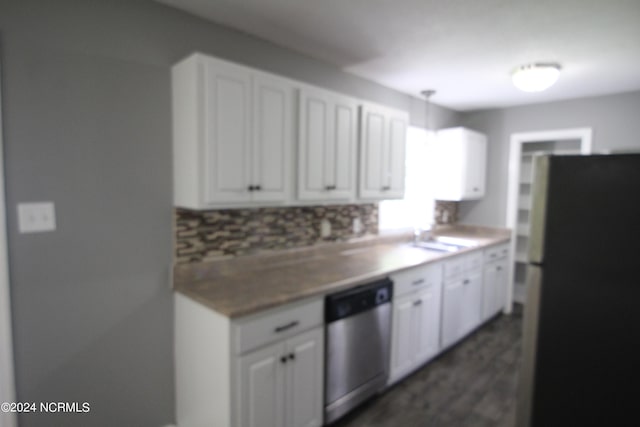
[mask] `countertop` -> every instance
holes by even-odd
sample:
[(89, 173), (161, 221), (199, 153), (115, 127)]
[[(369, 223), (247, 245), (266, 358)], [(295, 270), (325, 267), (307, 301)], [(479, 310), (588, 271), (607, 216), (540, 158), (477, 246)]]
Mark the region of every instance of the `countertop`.
[(454, 253), (443, 253), (412, 247), (410, 235), (387, 237), (371, 237), (345, 243), (334, 243), (272, 253), (241, 257), (228, 260), (178, 265), (174, 266), (174, 289), (225, 316), (235, 318), (247, 315), (312, 296), (320, 296), (383, 277), (397, 271), (458, 255), (496, 244), (507, 242), (510, 237), (510, 231), (505, 229), (457, 225), (438, 228), (434, 236), (472, 240), (477, 245)]

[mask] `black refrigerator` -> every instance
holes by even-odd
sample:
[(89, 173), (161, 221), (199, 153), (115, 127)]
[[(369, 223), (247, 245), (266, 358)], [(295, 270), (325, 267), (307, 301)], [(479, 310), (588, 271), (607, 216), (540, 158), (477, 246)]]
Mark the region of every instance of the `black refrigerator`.
[(581, 426), (612, 426), (639, 425), (640, 393), (640, 153), (579, 156), (538, 156), (534, 161), (529, 259), (527, 267), (527, 297), (524, 310), (523, 353), (517, 400), (517, 427)]

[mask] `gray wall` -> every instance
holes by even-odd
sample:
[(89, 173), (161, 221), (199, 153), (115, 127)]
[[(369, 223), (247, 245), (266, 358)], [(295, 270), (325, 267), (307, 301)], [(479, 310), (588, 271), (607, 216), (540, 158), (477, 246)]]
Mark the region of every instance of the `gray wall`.
[(501, 109), (471, 112), (462, 115), (463, 125), (480, 131), (488, 135), (488, 151), (487, 194), (482, 200), (462, 202), (460, 206), (460, 221), (466, 223), (493, 226), (504, 226), (506, 222), (506, 206), (508, 179), (509, 143), (511, 133), (582, 127), (589, 127), (593, 129), (593, 151), (612, 150), (640, 150), (640, 92), (629, 93)]
[[(20, 416), (21, 426), (78, 425), (105, 426), (158, 426), (174, 421), (172, 301), (169, 281), (171, 257), (171, 157), (170, 65), (195, 49), (363, 98), (414, 111), (412, 122), (421, 123), (423, 102), (340, 71), (328, 65), (234, 31), (219, 27), (149, 0), (0, 0), (0, 29), (2, 36), (3, 98), (11, 285), (18, 397), (20, 401), (87, 401), (92, 405), (89, 415)], [(58, 230), (52, 233), (18, 235), (14, 208), (19, 201), (55, 201)], [(454, 123), (457, 115), (445, 109), (436, 109), (443, 123)]]

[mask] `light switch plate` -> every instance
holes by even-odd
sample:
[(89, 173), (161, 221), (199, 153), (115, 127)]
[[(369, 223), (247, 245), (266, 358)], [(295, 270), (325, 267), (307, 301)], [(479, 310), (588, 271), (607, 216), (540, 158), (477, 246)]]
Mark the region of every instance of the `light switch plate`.
[(36, 203), (20, 203), (17, 205), (18, 219), (18, 228), (20, 233), (28, 233), (52, 231), (56, 230), (56, 224), (54, 202), (38, 202)]

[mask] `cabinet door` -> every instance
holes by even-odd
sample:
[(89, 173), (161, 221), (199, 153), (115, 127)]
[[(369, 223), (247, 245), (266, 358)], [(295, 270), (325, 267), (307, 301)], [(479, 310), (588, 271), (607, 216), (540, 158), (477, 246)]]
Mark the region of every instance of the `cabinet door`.
[(356, 186), (357, 148), (357, 104), (353, 99), (342, 97), (337, 97), (333, 105), (331, 125), (332, 137), (328, 140), (325, 172), (326, 180), (329, 186), (334, 187), (328, 194), (328, 199), (354, 199)]
[(241, 427), (284, 427), (284, 377), (286, 364), (280, 360), (285, 354), (285, 347), (283, 343), (279, 343), (253, 352), (241, 357), (239, 361), (240, 366), (239, 401), (237, 418)]
[(243, 67), (209, 58), (204, 61), (205, 72), (204, 129), (205, 134), (204, 143), (203, 169), (204, 173), (203, 200), (205, 204), (214, 204), (250, 201), (251, 195), (247, 188), (250, 184), (250, 154), (251, 132), (250, 126), (251, 84), (250, 71)]
[(389, 157), (387, 174), (388, 178), (387, 185), (389, 188), (384, 195), (385, 198), (403, 198), (405, 190), (405, 175), (406, 153), (406, 132), (408, 121), (406, 116), (392, 115), (389, 120), (389, 145), (388, 152)]
[(414, 316), (416, 324), (416, 335), (414, 338), (416, 346), (415, 353), (415, 364), (420, 365), (438, 353), (440, 346), (439, 338), (440, 334), (441, 294), (440, 289), (440, 285), (436, 286), (431, 286), (418, 293), (418, 298), (419, 304), (414, 303)]
[(390, 377), (390, 382), (394, 382), (410, 372), (414, 364), (415, 344), (414, 346), (415, 337), (414, 302), (416, 299), (412, 293), (396, 300), (393, 307), (393, 320)]
[(486, 265), (484, 270), (483, 285), (483, 320), (486, 320), (499, 312), (503, 308), (505, 301), (504, 301), (507, 282), (506, 268), (507, 264), (505, 259), (491, 262)]
[(463, 334), (463, 325), (461, 312), (465, 309), (464, 304), (464, 290), (463, 279), (446, 281), (444, 285), (442, 324), (442, 348), (447, 347), (456, 342)]
[(321, 200), (327, 196), (329, 184), (325, 182), (325, 162), (327, 157), (326, 148), (329, 135), (329, 122), (331, 114), (331, 103), (326, 93), (322, 91), (304, 87), (300, 90), (299, 113), (299, 154), (298, 181), (298, 199)]
[(322, 425), (323, 417), (323, 392), (324, 382), (323, 371), (324, 361), (323, 338), (323, 328), (317, 328), (306, 333), (301, 334), (287, 341), (287, 353), (289, 358), (287, 364), (286, 376), (287, 386), (285, 409), (286, 413), (286, 427), (317, 427)]
[(467, 333), (479, 325), (482, 319), (482, 275), (479, 269), (475, 271), (469, 272), (463, 282), (463, 299), (462, 322), (462, 326), (461, 327), (463, 335)]
[(466, 164), (463, 172), (465, 176), (464, 185), (465, 184), (463, 198), (474, 199), (483, 197), (485, 193), (486, 167), (486, 138), (482, 135), (472, 132), (466, 132)]
[(404, 194), (405, 176), (406, 129), (409, 117), (406, 113), (371, 104), (366, 104), (362, 107), (361, 120), (361, 129), (360, 180), (359, 197), (366, 199), (385, 199), (402, 198)]
[(252, 192), (253, 201), (285, 201), (288, 194), (291, 167), (290, 160), (290, 154), (292, 150), (292, 112), (293, 88), (288, 81), (263, 73), (254, 73), (253, 86), (253, 139), (251, 184), (259, 189)]
[(359, 196), (362, 198), (381, 198), (388, 178), (384, 173), (386, 159), (384, 153), (388, 141), (385, 137), (386, 125), (386, 118), (383, 111), (367, 105), (362, 107), (361, 132), (361, 149), (360, 153), (361, 159), (360, 187)]

